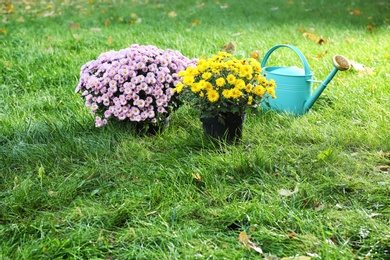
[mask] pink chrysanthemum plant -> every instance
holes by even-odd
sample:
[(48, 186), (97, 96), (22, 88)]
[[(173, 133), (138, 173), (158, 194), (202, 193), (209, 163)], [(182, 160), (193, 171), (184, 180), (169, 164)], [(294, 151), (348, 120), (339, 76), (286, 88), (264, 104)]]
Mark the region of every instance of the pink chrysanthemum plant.
[(130, 121), (137, 125), (143, 125), (158, 124), (165, 121), (169, 116), (171, 112), (179, 107), (180, 103), (176, 93), (173, 90), (178, 82), (180, 82), (179, 72), (185, 70), (188, 66), (192, 66), (197, 62), (182, 55), (179, 51), (171, 50), (161, 50), (154, 46), (142, 46), (135, 44), (130, 47), (119, 51), (109, 51), (101, 54), (97, 60), (90, 61), (81, 67), (80, 78), (79, 83), (74, 93), (80, 93), (85, 100), (85, 105), (90, 108), (92, 114), (96, 114), (95, 124), (97, 128), (107, 124), (108, 120), (113, 118), (122, 121)]
[(184, 99), (193, 104), (200, 110), (200, 118), (206, 118), (217, 117), (222, 118), (227, 113), (240, 115), (245, 113), (248, 108), (255, 108), (268, 97), (276, 98), (275, 93), (275, 89), (276, 85), (274, 80), (267, 80), (262, 74), (261, 64), (255, 58), (236, 58), (229, 53), (219, 51), (218, 55), (214, 55), (210, 58), (200, 59), (195, 67), (190, 66), (178, 74), (183, 80), (179, 82), (174, 90), (177, 93)]

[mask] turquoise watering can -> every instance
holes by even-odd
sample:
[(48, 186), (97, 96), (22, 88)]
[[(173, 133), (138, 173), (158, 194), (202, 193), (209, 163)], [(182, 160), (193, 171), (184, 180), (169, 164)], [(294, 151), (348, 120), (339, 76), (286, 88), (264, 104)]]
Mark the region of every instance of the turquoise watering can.
[[(271, 48), (265, 55), (261, 65), (263, 74), (268, 80), (272, 79), (275, 80), (276, 86), (276, 99), (268, 98), (261, 104), (264, 108), (288, 113), (296, 115), (303, 115), (310, 109), (326, 87), (336, 74), (338, 70), (344, 71), (350, 69), (350, 64), (347, 58), (340, 55), (333, 56), (333, 62), (334, 68), (328, 76), (316, 90), (313, 94), (312, 91), (312, 82), (320, 82), (313, 79), (313, 72), (311, 72), (307, 61), (304, 56), (296, 47), (289, 45), (281, 44)], [(286, 67), (275, 66), (265, 67), (266, 63), (270, 55), (277, 49), (282, 47), (286, 47), (294, 51), (300, 58), (303, 64), (303, 69), (294, 66)]]

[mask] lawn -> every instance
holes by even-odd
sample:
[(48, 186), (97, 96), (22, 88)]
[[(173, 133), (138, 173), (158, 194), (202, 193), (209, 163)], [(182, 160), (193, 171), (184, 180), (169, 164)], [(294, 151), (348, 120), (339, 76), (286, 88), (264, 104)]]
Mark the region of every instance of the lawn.
[[(370, 259), (390, 259), (390, 66), (390, 3), (386, 1), (347, 0), (343, 1), (260, 0), (244, 1), (94, 0), (10, 1), (1, 1), (0, 46), (0, 259)], [(190, 58), (208, 57), (218, 52), (230, 41), (236, 46), (236, 56), (259, 55), (259, 61), (271, 47), (281, 43), (294, 45), (306, 56), (316, 80), (324, 80), (333, 68), (331, 60), (336, 53), (346, 56), (353, 65), (351, 69), (337, 74), (308, 113), (298, 116), (261, 110), (248, 114), (241, 143), (232, 145), (214, 143), (204, 137), (198, 113), (186, 104), (172, 114), (167, 129), (155, 136), (140, 136), (131, 128), (113, 122), (101, 128), (95, 128), (95, 119), (78, 94), (74, 93), (79, 79), (81, 66), (106, 51), (126, 48), (133, 44), (154, 45), (162, 49), (175, 49)], [(300, 66), (301, 62), (290, 49), (278, 49), (268, 61), (270, 65)]]

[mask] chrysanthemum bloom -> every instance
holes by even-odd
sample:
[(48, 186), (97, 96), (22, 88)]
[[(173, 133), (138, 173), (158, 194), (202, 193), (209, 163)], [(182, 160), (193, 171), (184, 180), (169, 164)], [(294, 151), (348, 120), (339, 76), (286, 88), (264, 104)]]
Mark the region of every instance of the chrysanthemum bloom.
[[(109, 51), (101, 54), (97, 60), (93, 60), (83, 65), (80, 72), (80, 80), (75, 92), (80, 93), (85, 100), (85, 105), (91, 108), (91, 112), (99, 114), (95, 120), (97, 128), (107, 123), (107, 119), (115, 117), (120, 120), (127, 120), (136, 122), (153, 123), (163, 121), (174, 109), (178, 108), (180, 103), (177, 98), (177, 91), (174, 92), (175, 85), (181, 80), (179, 74), (189, 67), (195, 67), (196, 60), (191, 60), (181, 54), (180, 52), (172, 50), (161, 50), (154, 46), (141, 46), (135, 44), (128, 48), (117, 51)], [(199, 71), (193, 68), (194, 74)], [(187, 83), (190, 83), (191, 79), (189, 77)]]

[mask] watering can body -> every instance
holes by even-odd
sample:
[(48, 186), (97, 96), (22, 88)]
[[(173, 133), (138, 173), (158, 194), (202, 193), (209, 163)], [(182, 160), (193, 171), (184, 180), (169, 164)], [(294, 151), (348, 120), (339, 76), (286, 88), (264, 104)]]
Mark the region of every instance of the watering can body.
[[(304, 56), (296, 47), (290, 45), (280, 44), (282, 45), (277, 45), (270, 49), (265, 55), (261, 65), (263, 75), (269, 80), (273, 79), (276, 84), (275, 94), (277, 99), (273, 99), (268, 95), (262, 104), (263, 108), (284, 112), (297, 115), (303, 115), (311, 106), (319, 95), (316, 97), (312, 97), (312, 83), (313, 74), (310, 70), (308, 63)], [(269, 67), (265, 66), (268, 59), (272, 52), (281, 47), (286, 47), (291, 49), (298, 55), (301, 60), (303, 65), (303, 69), (295, 66), (288, 67), (270, 66)]]

